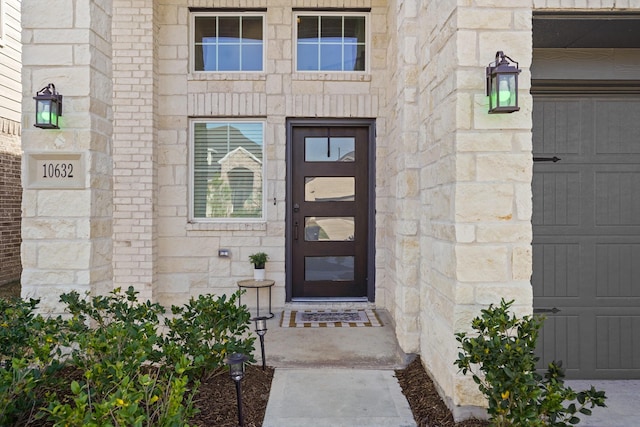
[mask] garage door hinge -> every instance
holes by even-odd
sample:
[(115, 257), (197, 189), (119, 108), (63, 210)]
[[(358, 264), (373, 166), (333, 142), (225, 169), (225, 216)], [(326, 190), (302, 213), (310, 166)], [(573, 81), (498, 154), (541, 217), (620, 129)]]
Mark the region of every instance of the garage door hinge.
[(557, 162), (562, 159), (554, 155), (554, 157), (533, 157), (533, 161), (536, 162)]
[(533, 309), (533, 313), (535, 314), (544, 313), (552, 313), (554, 314), (560, 312), (561, 310), (555, 307), (550, 309), (548, 308), (541, 308)]

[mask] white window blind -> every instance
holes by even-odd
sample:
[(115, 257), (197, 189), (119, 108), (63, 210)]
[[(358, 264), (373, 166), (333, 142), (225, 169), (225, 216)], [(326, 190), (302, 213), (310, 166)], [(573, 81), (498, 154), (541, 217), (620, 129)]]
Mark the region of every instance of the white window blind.
[(193, 215), (195, 219), (261, 219), (263, 215), (263, 122), (230, 122), (198, 121), (193, 123)]

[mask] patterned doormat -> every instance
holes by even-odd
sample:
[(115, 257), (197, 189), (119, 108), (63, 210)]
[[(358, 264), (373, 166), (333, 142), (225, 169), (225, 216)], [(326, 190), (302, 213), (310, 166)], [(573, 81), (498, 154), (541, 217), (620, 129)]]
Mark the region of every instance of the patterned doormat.
[(329, 328), (344, 327), (375, 327), (384, 326), (373, 309), (358, 310), (354, 309), (352, 310), (307, 310), (303, 311), (289, 310), (284, 310), (280, 327), (287, 328), (320, 328), (325, 327)]

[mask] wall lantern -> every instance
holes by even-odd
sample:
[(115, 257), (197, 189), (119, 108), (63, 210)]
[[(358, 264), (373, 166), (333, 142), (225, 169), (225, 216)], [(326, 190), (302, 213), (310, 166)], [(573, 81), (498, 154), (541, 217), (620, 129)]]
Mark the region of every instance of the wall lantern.
[(59, 118), (62, 114), (62, 95), (56, 92), (54, 84), (50, 83), (44, 88), (37, 92), (34, 98), (36, 101), (36, 120), (34, 126), (45, 129), (59, 129)]
[[(489, 99), (489, 114), (502, 113), (511, 113), (519, 110), (518, 101), (518, 75), (521, 71), (518, 67), (518, 63), (514, 61), (501, 51), (497, 51), (494, 61), (486, 68), (486, 88)], [(515, 66), (511, 65), (509, 61), (513, 62)]]

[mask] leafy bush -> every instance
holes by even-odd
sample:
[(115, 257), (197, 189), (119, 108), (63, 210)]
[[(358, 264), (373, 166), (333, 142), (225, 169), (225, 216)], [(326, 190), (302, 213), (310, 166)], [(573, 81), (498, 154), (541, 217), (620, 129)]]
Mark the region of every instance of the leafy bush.
[(23, 300), (18, 298), (7, 300), (0, 298), (0, 425), (12, 425), (18, 423), (25, 423), (33, 417), (42, 401), (36, 396), (36, 391), (59, 366), (54, 356), (61, 354), (57, 338), (60, 332), (60, 319), (46, 319), (33, 312), (40, 300)]
[(493, 426), (503, 427), (510, 426), (550, 426), (557, 427), (577, 424), (581, 421), (575, 414), (590, 415), (592, 407), (605, 405), (605, 393), (594, 388), (577, 393), (564, 385), (564, 374), (560, 363), (552, 362), (543, 378), (535, 369), (538, 358), (534, 353), (539, 330), (542, 325), (542, 319), (530, 316), (518, 318), (508, 311), (513, 303), (502, 300), (499, 307), (492, 305), (487, 309), (482, 310), (481, 315), (472, 321), (472, 328), (477, 332), (477, 336), (469, 337), (463, 332), (455, 335), (462, 348), (455, 363), (464, 374), (471, 373), (480, 390), (488, 401), (488, 412)]
[[(184, 426), (193, 413), (193, 398), (200, 383), (192, 377), (214, 371), (223, 366), (226, 355), (235, 352), (252, 353), (254, 338), (243, 338), (249, 328), (250, 316), (245, 306), (237, 307), (237, 296), (214, 298), (210, 295), (202, 296), (183, 308), (171, 307), (177, 318), (166, 322), (170, 329), (165, 338), (160, 332), (160, 318), (166, 313), (161, 305), (138, 301), (138, 293), (131, 287), (125, 292), (118, 288), (108, 295), (85, 298), (74, 292), (62, 295), (60, 300), (66, 304), (69, 316), (64, 320), (60, 317), (48, 319), (34, 313), (38, 300), (0, 300), (0, 425), (24, 425), (34, 418), (46, 418), (57, 426)], [(65, 375), (54, 375), (58, 369), (66, 368)]]
[(181, 307), (172, 305), (171, 310), (174, 317), (165, 321), (169, 329), (165, 346), (169, 362), (183, 351), (193, 357), (196, 367), (195, 373), (202, 379), (215, 374), (221, 368), (225, 367), (225, 358), (229, 355), (235, 353), (242, 353), (250, 357), (250, 362), (255, 362), (252, 355), (254, 347), (255, 337), (246, 337), (250, 323), (250, 314), (245, 306), (238, 307), (237, 301), (240, 295), (237, 291), (227, 300), (226, 294), (215, 299), (213, 295), (200, 295), (197, 299), (191, 298), (188, 303)]

